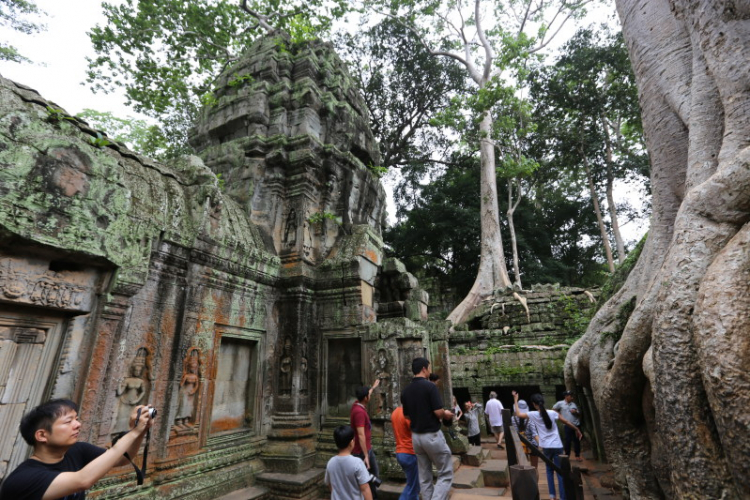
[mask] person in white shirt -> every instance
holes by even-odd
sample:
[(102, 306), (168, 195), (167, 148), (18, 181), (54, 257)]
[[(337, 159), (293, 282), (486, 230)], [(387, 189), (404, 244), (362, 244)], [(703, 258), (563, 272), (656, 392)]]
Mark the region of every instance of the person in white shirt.
[[(520, 410), (518, 403), (518, 393), (513, 391), (516, 416), (520, 418), (528, 418), (534, 424), (539, 437), (539, 444), (545, 456), (553, 462), (556, 466), (560, 466), (560, 456), (563, 452), (563, 446), (555, 420), (559, 421), (575, 430), (580, 440), (581, 434), (577, 427), (553, 410), (546, 410), (542, 394), (535, 394), (531, 396), (530, 400), (535, 410), (527, 413)], [(556, 498), (554, 480), (554, 471), (551, 466), (546, 466), (550, 500), (557, 498), (561, 500), (566, 500), (562, 476), (558, 474), (558, 483), (560, 491), (560, 496)]]
[(492, 391), (489, 395), (490, 398), (485, 405), (485, 414), (489, 420), (490, 425), (492, 432), (497, 438), (497, 447), (503, 450), (502, 440), (504, 435), (502, 415), (503, 405), (497, 398), (496, 392)]

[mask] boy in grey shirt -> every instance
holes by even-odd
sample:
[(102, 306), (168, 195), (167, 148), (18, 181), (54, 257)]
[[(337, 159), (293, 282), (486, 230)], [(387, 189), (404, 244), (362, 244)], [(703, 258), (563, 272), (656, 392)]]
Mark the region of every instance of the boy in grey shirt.
[(368, 484), (372, 477), (365, 467), (364, 461), (351, 455), (354, 445), (354, 430), (349, 426), (338, 426), (334, 431), (334, 440), (340, 452), (328, 461), (325, 474), (325, 482), (331, 490), (331, 500), (350, 500), (355, 499), (372, 500), (372, 494)]

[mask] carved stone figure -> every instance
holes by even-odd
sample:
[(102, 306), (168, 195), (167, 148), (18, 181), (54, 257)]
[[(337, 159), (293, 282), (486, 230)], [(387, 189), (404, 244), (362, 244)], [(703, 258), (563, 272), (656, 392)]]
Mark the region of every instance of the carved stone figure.
[(286, 221), (285, 226), (284, 243), (289, 247), (293, 247), (296, 245), (297, 231), (298, 226), (297, 215), (296, 211), (293, 207), (289, 212)]
[(182, 429), (186, 429), (193, 426), (195, 422), (194, 418), (195, 402), (200, 384), (200, 373), (199, 375), (200, 363), (199, 350), (193, 347), (186, 358), (182, 377), (179, 390), (179, 404), (177, 414), (175, 421), (175, 426), (178, 430)]
[(149, 388), (147, 373), (148, 350), (144, 348), (139, 348), (136, 355), (129, 368), (129, 375), (121, 381), (116, 391), (116, 395), (118, 398), (118, 406), (115, 424), (113, 428), (113, 432), (127, 431), (129, 427), (129, 420), (133, 407), (145, 403)]
[(279, 369), (280, 371), (279, 382), (280, 395), (291, 395), (292, 383), (292, 371), (293, 361), (291, 349), (291, 339), (287, 336), (284, 342), (283, 353), (280, 362)]
[(378, 371), (377, 376), (380, 381), (380, 388), (379, 399), (380, 397), (379, 411), (386, 413), (392, 409), (390, 397), (390, 382), (391, 376), (388, 370), (388, 358), (385, 349), (380, 349), (378, 352), (376, 363), (377, 362)]
[(300, 361), (300, 395), (305, 396), (308, 394), (308, 373), (307, 375), (308, 367), (308, 363), (307, 358), (303, 356)]

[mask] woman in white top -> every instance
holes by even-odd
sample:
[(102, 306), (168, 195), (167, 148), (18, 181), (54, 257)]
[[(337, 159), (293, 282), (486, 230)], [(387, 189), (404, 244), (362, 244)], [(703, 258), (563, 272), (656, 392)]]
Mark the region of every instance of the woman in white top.
[[(535, 424), (540, 446), (545, 456), (552, 461), (556, 466), (560, 467), (559, 455), (563, 454), (563, 446), (555, 420), (559, 421), (575, 430), (579, 439), (581, 438), (580, 430), (553, 410), (546, 410), (542, 394), (535, 394), (531, 396), (530, 400), (535, 410), (525, 413), (520, 410), (518, 404), (518, 393), (513, 391), (516, 416), (520, 418), (527, 418)], [(556, 497), (554, 481), (554, 469), (548, 464), (546, 468), (547, 474), (550, 500), (557, 498), (561, 500), (566, 500), (562, 477), (558, 473), (558, 483), (560, 491), (560, 496)]]

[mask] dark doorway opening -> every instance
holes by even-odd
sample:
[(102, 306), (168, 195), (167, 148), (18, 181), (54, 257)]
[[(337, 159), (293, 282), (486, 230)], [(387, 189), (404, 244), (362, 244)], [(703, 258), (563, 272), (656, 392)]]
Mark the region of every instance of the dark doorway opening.
[(466, 402), (471, 400), (470, 393), (468, 388), (453, 388), (453, 396), (455, 396), (458, 403), (462, 412), (465, 411), (464, 405)]

